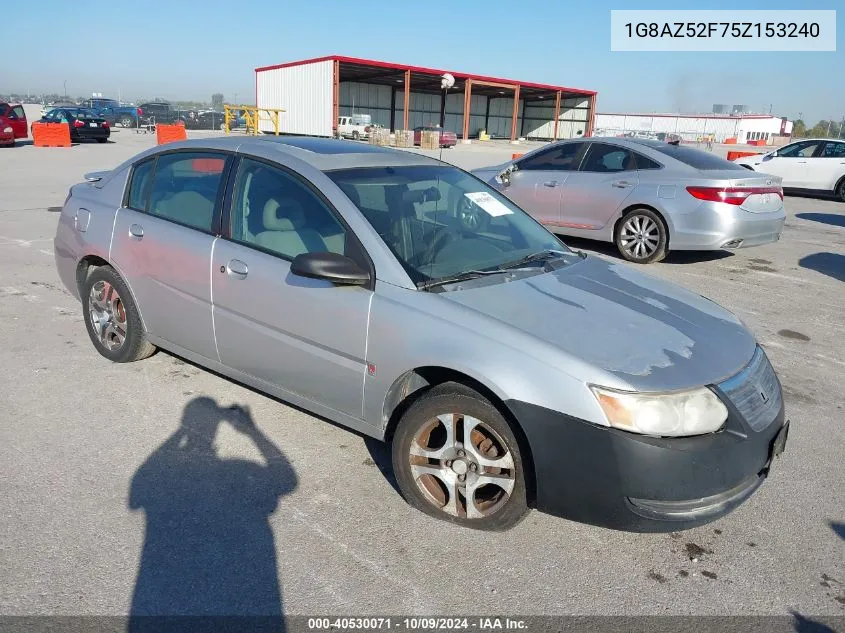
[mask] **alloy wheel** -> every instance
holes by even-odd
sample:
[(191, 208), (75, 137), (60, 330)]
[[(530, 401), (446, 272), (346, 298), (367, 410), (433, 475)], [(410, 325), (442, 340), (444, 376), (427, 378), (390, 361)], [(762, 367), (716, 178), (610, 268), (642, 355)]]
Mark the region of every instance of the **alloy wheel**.
[(88, 299), (90, 319), (95, 333), (101, 343), (107, 350), (114, 351), (120, 349), (124, 344), (128, 330), (127, 316), (124, 304), (115, 287), (106, 281), (100, 280), (92, 286)]
[(458, 209), (458, 218), (460, 223), (463, 228), (473, 232), (480, 230), (481, 220), (478, 210), (470, 201), (464, 198)]
[(645, 259), (652, 255), (659, 248), (660, 238), (659, 229), (655, 221), (648, 217), (636, 214), (629, 217), (624, 223), (620, 232), (620, 245), (633, 259)]
[(442, 512), (455, 517), (471, 519), (480, 519), (490, 516), (507, 504), (514, 489), (516, 474), (513, 455), (503, 438), (488, 425), (476, 418), (456, 413), (440, 414), (423, 424), (415, 434), (409, 449), (410, 470), (415, 483), (427, 501)]

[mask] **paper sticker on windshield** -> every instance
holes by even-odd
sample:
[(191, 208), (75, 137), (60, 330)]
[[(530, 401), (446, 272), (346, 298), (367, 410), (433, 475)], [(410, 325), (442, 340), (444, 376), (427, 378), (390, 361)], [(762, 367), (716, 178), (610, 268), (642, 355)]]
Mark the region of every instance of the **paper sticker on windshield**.
[(463, 194), (471, 201), (493, 217), (497, 217), (514, 213), (508, 207), (488, 193), (486, 192), (471, 192)]

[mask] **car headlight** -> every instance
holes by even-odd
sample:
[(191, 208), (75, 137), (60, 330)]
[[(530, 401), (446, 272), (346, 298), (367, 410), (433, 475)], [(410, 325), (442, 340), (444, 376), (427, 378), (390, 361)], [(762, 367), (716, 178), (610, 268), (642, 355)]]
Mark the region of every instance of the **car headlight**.
[(4, 128), (4, 133), (11, 133), (13, 132), (13, 128), (9, 126), (9, 127)]
[(626, 431), (655, 436), (689, 436), (713, 432), (721, 428), (728, 416), (727, 408), (711, 390), (703, 387), (689, 391), (673, 393), (640, 393), (619, 391), (593, 386), (591, 388), (599, 403), (610, 425)]

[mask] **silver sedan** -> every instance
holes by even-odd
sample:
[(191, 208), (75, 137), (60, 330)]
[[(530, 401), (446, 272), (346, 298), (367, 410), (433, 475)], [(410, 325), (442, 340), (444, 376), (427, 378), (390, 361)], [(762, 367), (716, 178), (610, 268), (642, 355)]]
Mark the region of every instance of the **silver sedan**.
[[(774, 242), (780, 238), (785, 219), (781, 177), (747, 173), (747, 169), (709, 153), (680, 145), (644, 139), (624, 139), (615, 137), (563, 141), (544, 146), (514, 161), (473, 171), (476, 175), (501, 191), (555, 233), (615, 243), (622, 256), (631, 262), (648, 263), (663, 259), (670, 250), (710, 250), (742, 248)], [(459, 219), (468, 227), (486, 221), (483, 216), (466, 209)]]
[[(56, 269), (67, 290), (80, 299), (88, 334), (97, 352), (116, 363), (141, 360), (160, 348), (359, 432), (390, 443), (397, 484), (410, 504), (433, 516), (472, 528), (499, 530), (518, 523), (530, 506), (576, 520), (635, 531), (679, 530), (719, 518), (747, 499), (763, 482), (775, 457), (782, 452), (788, 433), (781, 388), (765, 353), (737, 317), (709, 300), (620, 264), (572, 252), (503, 195), (458, 168), (416, 154), (338, 140), (298, 138), (258, 139), (229, 137), (169, 143), (149, 150), (110, 171), (91, 174), (71, 190), (60, 215), (55, 239)], [(489, 217), (483, 230), (467, 230), (455, 219), (475, 208)]]

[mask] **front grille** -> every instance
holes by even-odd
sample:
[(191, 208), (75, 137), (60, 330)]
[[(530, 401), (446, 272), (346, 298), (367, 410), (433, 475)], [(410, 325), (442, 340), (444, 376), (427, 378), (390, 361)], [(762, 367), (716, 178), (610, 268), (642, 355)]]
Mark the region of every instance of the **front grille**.
[(780, 386), (772, 366), (761, 348), (757, 347), (755, 354), (747, 366), (737, 374), (717, 386), (738, 410), (752, 429), (758, 432), (764, 429), (775, 420), (782, 406), (782, 396)]

